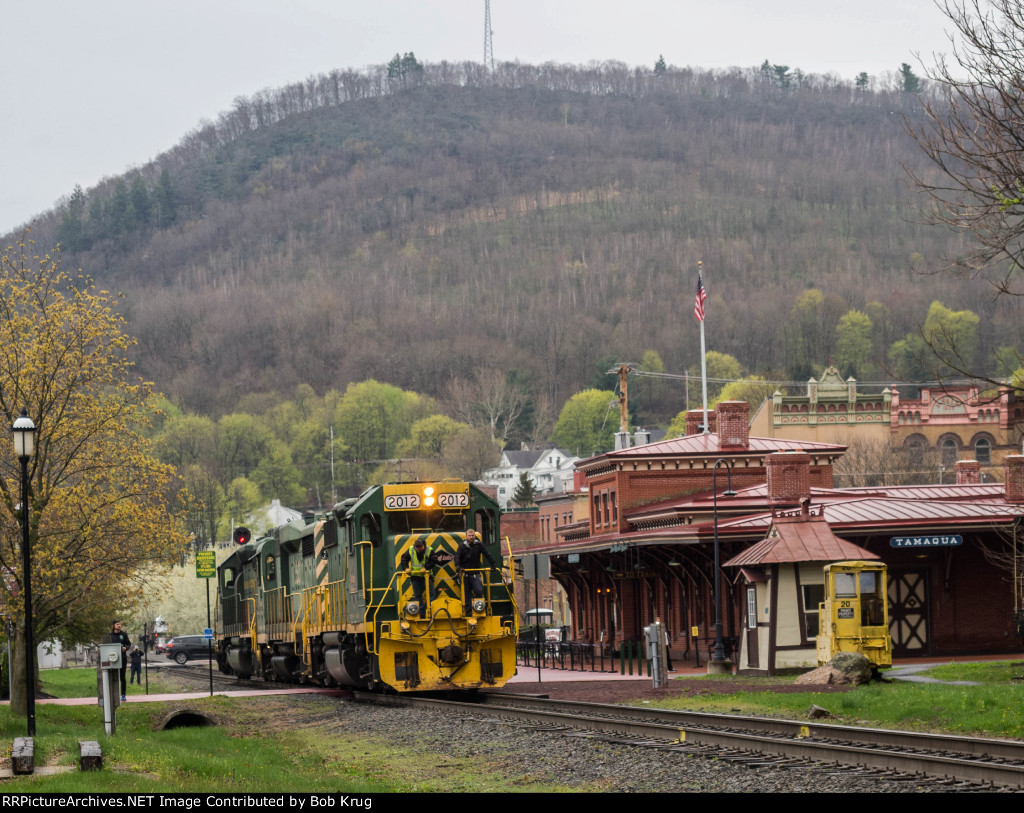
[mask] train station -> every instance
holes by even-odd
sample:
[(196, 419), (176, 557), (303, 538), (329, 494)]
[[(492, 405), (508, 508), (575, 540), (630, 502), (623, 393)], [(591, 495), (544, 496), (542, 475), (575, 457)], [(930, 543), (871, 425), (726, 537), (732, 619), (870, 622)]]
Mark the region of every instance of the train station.
[(609, 650), (642, 638), (643, 627), (659, 619), (667, 626), (672, 658), (691, 665), (707, 661), (715, 639), (716, 580), (727, 656), (744, 672), (768, 674), (813, 667), (825, 564), (852, 559), (879, 559), (888, 566), (889, 615), (894, 657), (1016, 652), (1022, 648), (1014, 617), (1021, 606), (1020, 526), (1024, 515), (1024, 455), (1003, 456), (1003, 482), (982, 482), (977, 460), (956, 461), (954, 484), (835, 489), (832, 467), (847, 449), (843, 444), (750, 436), (748, 404), (726, 400), (709, 417), (710, 433), (699, 431), (700, 412), (690, 413), (685, 436), (621, 449), (578, 462), (575, 490), (543, 501), (535, 531), (516, 535), (515, 555), (549, 554), (552, 577), (568, 597), (568, 639)]

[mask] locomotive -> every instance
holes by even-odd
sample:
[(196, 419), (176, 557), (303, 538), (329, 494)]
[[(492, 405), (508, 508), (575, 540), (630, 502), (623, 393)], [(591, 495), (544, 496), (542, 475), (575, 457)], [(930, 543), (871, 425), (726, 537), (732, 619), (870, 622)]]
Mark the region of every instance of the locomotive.
[[(474, 599), (455, 574), (454, 554), (467, 529), (473, 528), (495, 562), (502, 563), (497, 502), (468, 482), (392, 483), (368, 488), (360, 496), (340, 502), (328, 513), (277, 527), (257, 540), (244, 529), (235, 529), (236, 548), (218, 568), (216, 655), (219, 671), (240, 677), (401, 692), (500, 687), (514, 674), (518, 618), (511, 581), (515, 568), (480, 568), (484, 597)], [(438, 567), (426, 577), (432, 589), (423, 591), (422, 603), (414, 600), (410, 575), (400, 570), (401, 558), (421, 537), (432, 550)]]
[(819, 665), (827, 663), (839, 652), (860, 652), (871, 662), (874, 671), (892, 666), (892, 643), (889, 629), (887, 583), (887, 569), (884, 563), (876, 561), (844, 561), (824, 566), (825, 588), (825, 601), (819, 605), (819, 633), (817, 639), (817, 653)]

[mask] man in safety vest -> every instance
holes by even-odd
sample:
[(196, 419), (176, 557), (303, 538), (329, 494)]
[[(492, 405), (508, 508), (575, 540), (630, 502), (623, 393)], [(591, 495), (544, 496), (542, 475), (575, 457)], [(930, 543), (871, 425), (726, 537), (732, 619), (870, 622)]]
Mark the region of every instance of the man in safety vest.
[[(420, 603), (420, 617), (425, 616), (426, 608), (422, 601), (426, 580), (438, 565), (435, 552), (426, 546), (424, 539), (419, 538), (414, 541), (413, 547), (405, 552), (400, 559), (400, 570), (409, 572), (413, 600)], [(437, 589), (435, 584), (431, 581), (430, 597), (433, 602), (437, 597)]]

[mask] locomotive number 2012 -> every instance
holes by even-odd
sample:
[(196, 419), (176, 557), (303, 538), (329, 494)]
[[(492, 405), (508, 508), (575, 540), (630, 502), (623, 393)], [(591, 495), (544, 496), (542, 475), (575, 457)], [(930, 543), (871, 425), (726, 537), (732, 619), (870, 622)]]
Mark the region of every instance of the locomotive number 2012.
[(414, 509), (420, 507), (420, 497), (416, 494), (395, 494), (385, 497), (384, 504), (386, 509), (393, 510)]
[(438, 506), (442, 508), (459, 508), (468, 507), (469, 503), (468, 495), (464, 493), (450, 492), (446, 492), (438, 495)]

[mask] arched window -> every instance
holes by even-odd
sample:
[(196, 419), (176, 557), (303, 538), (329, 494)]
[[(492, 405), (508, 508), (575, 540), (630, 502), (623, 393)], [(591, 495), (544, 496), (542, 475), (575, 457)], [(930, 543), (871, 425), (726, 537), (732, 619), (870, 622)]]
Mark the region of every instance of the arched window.
[(941, 443), (941, 451), (942, 465), (947, 468), (952, 467), (956, 463), (958, 451), (958, 445), (955, 439), (946, 437)]
[(985, 437), (980, 437), (975, 440), (974, 450), (975, 458), (979, 464), (991, 464), (991, 443), (989, 439)]
[(924, 460), (924, 455), (926, 447), (926, 441), (921, 435), (914, 435), (907, 439), (905, 446), (908, 452), (909, 460), (910, 464), (916, 468), (922, 467)]

